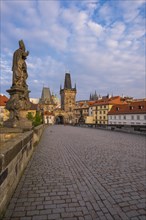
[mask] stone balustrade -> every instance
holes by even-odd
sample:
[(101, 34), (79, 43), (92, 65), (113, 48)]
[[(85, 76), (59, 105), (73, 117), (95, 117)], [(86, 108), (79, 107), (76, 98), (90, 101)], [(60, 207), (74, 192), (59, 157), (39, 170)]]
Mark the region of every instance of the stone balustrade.
[[(2, 216), (18, 183), (32, 155), (36, 145), (39, 141), (43, 131), (44, 127), (45, 126), (41, 125), (32, 130), (22, 133), (8, 132), (0, 135), (3, 137), (2, 140), (0, 150), (0, 202), (0, 216)], [(5, 137), (9, 137), (9, 136), (13, 137), (9, 140), (7, 138), (5, 142), (4, 141), (4, 137)]]

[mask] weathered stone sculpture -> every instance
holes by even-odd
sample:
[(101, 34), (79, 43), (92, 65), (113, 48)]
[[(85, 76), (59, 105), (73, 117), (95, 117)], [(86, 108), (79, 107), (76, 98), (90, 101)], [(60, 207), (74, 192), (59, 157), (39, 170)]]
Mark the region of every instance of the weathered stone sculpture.
[(28, 76), (27, 70), (27, 66), (25, 60), (29, 54), (28, 50), (26, 53), (25, 48), (25, 46), (23, 40), (19, 40), (19, 49), (16, 50), (13, 55), (13, 60), (12, 69), (13, 73), (12, 82), (12, 87), (8, 90), (6, 91), (10, 94), (10, 98), (6, 105), (6, 108), (10, 111), (10, 115), (9, 120), (6, 121), (4, 125), (8, 127), (15, 127), (26, 128), (31, 128), (32, 126), (31, 122), (27, 120), (26, 115), (26, 111), (30, 108), (29, 93), (28, 86), (26, 82), (26, 80)]
[(22, 39), (21, 41), (20, 39), (19, 44), (19, 49), (18, 49), (14, 52), (13, 59), (12, 72), (13, 70), (13, 81), (12, 86), (18, 86), (20, 87), (27, 88), (26, 80), (28, 76), (27, 71), (27, 66), (25, 60), (28, 55), (29, 55), (29, 51), (25, 52), (25, 46)]

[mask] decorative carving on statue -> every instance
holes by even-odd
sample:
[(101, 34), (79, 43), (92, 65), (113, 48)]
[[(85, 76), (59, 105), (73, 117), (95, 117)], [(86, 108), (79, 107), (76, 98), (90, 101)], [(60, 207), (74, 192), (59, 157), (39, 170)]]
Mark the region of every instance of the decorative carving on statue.
[(19, 120), (20, 117), (19, 116), (20, 103), (19, 98), (19, 94), (15, 94), (11, 96), (9, 100), (6, 104), (6, 108), (10, 111), (10, 119)]
[(25, 61), (28, 55), (29, 55), (29, 51), (26, 52), (25, 50), (25, 46), (23, 40), (20, 40), (19, 43), (19, 49), (16, 50), (13, 55), (13, 63), (12, 67), (13, 75), (13, 79), (12, 86), (15, 87), (13, 86), (25, 88), (27, 87), (26, 80), (28, 76), (27, 70), (27, 66)]

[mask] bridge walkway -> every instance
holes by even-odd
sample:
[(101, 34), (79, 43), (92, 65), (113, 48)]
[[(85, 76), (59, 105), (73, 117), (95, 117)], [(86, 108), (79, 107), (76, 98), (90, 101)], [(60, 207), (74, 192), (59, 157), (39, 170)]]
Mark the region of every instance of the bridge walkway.
[(12, 198), (3, 220), (94, 220), (121, 220), (146, 220), (146, 193), (145, 189), (146, 173), (146, 148), (145, 146), (146, 140), (144, 136), (121, 133), (109, 131), (85, 128), (58, 125), (46, 127), (40, 142), (37, 147)]

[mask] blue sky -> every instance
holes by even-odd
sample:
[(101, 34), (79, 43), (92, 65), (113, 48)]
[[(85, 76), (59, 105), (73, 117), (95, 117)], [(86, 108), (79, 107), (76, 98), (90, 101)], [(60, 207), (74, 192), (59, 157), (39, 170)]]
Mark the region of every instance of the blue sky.
[(77, 88), (77, 100), (89, 98), (90, 93), (97, 91), (97, 94), (104, 95), (108, 94), (131, 96), (135, 98), (145, 98), (145, 41), (146, 31), (145, 27), (146, 1), (144, 0), (67, 0), (1, 0), (0, 5), (1, 21), (0, 46), (1, 66), (0, 70), (1, 78), (1, 93), (8, 95), (6, 90), (10, 88), (12, 83), (12, 73), (11, 69), (13, 52), (18, 48), (18, 41), (23, 38), (26, 48), (30, 53), (27, 59), (28, 73), (27, 83), (31, 92), (29, 97), (40, 98), (43, 86), (49, 87), (51, 91), (59, 96), (60, 84), (64, 85), (64, 80), (65, 72), (70, 72), (73, 86), (76, 82)]

